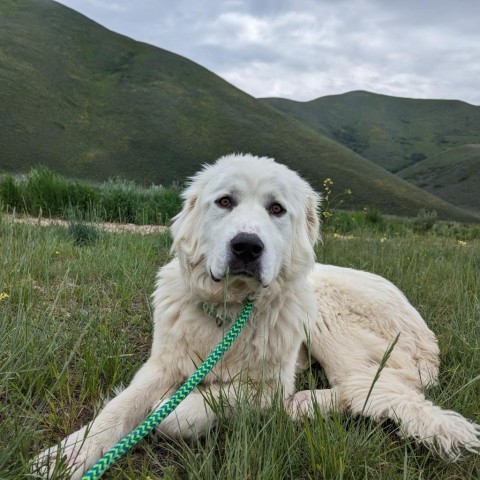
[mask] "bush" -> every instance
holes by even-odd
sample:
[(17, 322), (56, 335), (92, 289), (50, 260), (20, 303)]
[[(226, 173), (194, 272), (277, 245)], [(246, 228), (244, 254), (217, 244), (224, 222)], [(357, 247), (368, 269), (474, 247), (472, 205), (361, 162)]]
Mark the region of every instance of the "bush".
[(73, 239), (74, 243), (79, 246), (86, 245), (92, 245), (96, 243), (99, 237), (99, 232), (97, 228), (91, 225), (89, 225), (81, 221), (72, 221), (69, 225), (67, 232), (69, 236)]
[(119, 180), (111, 180), (102, 185), (99, 201), (99, 211), (102, 217), (107, 221), (118, 222), (135, 223), (136, 218), (139, 207), (139, 199), (137, 194), (135, 185), (131, 182)]
[(172, 188), (166, 188), (159, 186), (153, 186), (147, 189), (140, 188), (132, 182), (117, 180), (112, 180), (102, 185), (100, 190), (99, 209), (99, 214), (106, 220), (115, 222), (119, 221), (124, 222), (142, 224), (165, 224), (180, 211), (182, 202), (178, 189)]
[(45, 167), (38, 167), (31, 170), (28, 175), (16, 179), (10, 175), (6, 175), (0, 178), (0, 201), (5, 209), (14, 209), (32, 215), (59, 216), (69, 218), (73, 217), (84, 220), (101, 220), (142, 224), (167, 224), (169, 220), (179, 212), (182, 204), (178, 189), (153, 186), (147, 189), (138, 186), (132, 182), (121, 180), (111, 180), (98, 187), (91, 186), (85, 183), (73, 182), (57, 174)]
[(2, 204), (2, 209), (16, 209), (21, 208), (22, 200), (21, 193), (19, 188), (13, 176), (9, 175), (3, 175), (0, 179), (0, 200)]
[(98, 188), (95, 188), (86, 184), (76, 182), (70, 185), (69, 199), (68, 203), (69, 207), (74, 207), (83, 212), (88, 213), (93, 212), (98, 205), (101, 194)]
[(435, 210), (429, 211), (431, 210), (421, 209), (416, 217), (412, 221), (412, 228), (414, 232), (419, 233), (424, 233), (431, 230), (435, 224), (437, 220), (437, 213)]
[(480, 225), (468, 225), (462, 224), (455, 222), (439, 222), (434, 225), (431, 232), (438, 236), (454, 238), (458, 240), (472, 240), (480, 238)]
[(381, 213), (378, 209), (367, 209), (365, 213), (365, 219), (366, 223), (379, 225), (384, 223), (384, 219)]
[(152, 186), (149, 190), (145, 191), (141, 212), (142, 218), (137, 218), (137, 223), (146, 223), (165, 224), (179, 212), (182, 206), (182, 200), (178, 189), (174, 188), (165, 188)]
[(30, 171), (28, 175), (19, 184), (21, 190), (22, 200), (28, 213), (35, 215), (40, 215), (44, 213), (50, 216), (56, 216), (62, 213), (68, 207), (69, 203), (70, 186), (69, 182), (46, 167), (40, 166)]

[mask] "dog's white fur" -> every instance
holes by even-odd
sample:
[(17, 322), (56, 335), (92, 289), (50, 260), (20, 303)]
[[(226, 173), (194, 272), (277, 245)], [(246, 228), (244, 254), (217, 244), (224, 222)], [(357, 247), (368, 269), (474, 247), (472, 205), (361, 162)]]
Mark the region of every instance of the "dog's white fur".
[[(455, 458), (462, 448), (473, 451), (480, 447), (479, 427), (455, 412), (443, 410), (425, 399), (421, 389), (436, 382), (439, 364), (437, 340), (419, 314), (395, 286), (379, 276), (351, 269), (315, 264), (313, 248), (318, 239), (319, 223), (317, 212), (319, 197), (296, 173), (270, 159), (243, 155), (230, 155), (205, 168), (193, 178), (191, 185), (184, 193), (185, 206), (172, 225), (174, 259), (159, 270), (154, 297), (154, 333), (151, 355), (126, 389), (108, 403), (93, 422), (63, 440), (59, 448), (48, 449), (37, 458), (37, 463), (54, 461), (60, 451), (66, 458), (76, 479), (121, 438), (132, 430), (160, 403), (170, 396), (181, 383), (194, 372), (200, 360), (206, 357), (223, 336), (226, 326), (218, 324), (205, 309), (205, 304), (213, 305), (219, 313), (235, 317), (247, 295), (254, 299), (254, 313), (247, 327), (199, 389), (191, 394), (159, 427), (162, 433), (187, 437), (203, 433), (215, 424), (215, 415), (205, 398), (205, 391), (214, 396), (226, 395), (234, 405), (244, 380), (259, 388), (261, 404), (267, 404), (278, 390), (285, 397), (285, 409), (295, 418), (304, 414), (314, 417), (314, 403), (319, 411), (326, 414), (333, 409), (367, 415), (375, 419), (389, 418), (399, 423), (402, 433), (423, 443), (447, 457)], [(259, 237), (264, 247), (256, 274), (228, 275), (231, 258), (230, 243), (238, 233), (247, 233)], [(294, 392), (295, 372), (306, 366), (306, 343), (313, 357), (325, 368), (331, 389)], [(228, 209), (218, 203), (219, 199), (226, 196), (232, 201)], [(286, 210), (279, 214), (271, 212), (276, 202)]]

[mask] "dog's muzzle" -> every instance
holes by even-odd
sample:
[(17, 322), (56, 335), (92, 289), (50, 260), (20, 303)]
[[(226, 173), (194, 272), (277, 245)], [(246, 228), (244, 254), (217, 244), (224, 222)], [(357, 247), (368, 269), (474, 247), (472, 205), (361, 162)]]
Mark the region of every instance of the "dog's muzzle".
[(249, 233), (239, 233), (230, 241), (230, 250), (231, 254), (229, 259), (228, 266), (230, 274), (235, 275), (245, 275), (261, 281), (261, 259), (264, 248), (264, 244), (258, 235)]

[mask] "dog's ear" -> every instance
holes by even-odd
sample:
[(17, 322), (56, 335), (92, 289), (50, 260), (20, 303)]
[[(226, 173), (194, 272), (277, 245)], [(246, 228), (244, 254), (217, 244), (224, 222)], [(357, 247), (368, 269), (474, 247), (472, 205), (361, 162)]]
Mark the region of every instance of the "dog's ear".
[(320, 238), (320, 226), (319, 213), (320, 197), (317, 193), (313, 192), (307, 196), (306, 203), (306, 215), (307, 231), (308, 237), (312, 246), (314, 246)]
[(320, 223), (318, 212), (320, 199), (320, 196), (313, 191), (310, 186), (304, 183), (303, 188), (304, 195), (300, 198), (303, 212), (301, 210), (297, 213), (296, 222), (293, 231), (293, 240), (291, 243), (291, 257), (288, 263), (288, 275), (295, 277), (305, 276), (305, 273), (312, 269), (315, 261), (315, 254), (314, 247), (320, 237), (319, 231)]
[(192, 196), (186, 199), (184, 203), (184, 210), (186, 210), (188, 214), (189, 213), (193, 211), (196, 205), (198, 200), (198, 196), (196, 195), (192, 195)]
[(179, 256), (183, 252), (189, 257), (193, 255), (196, 249), (196, 244), (195, 225), (198, 223), (194, 220), (197, 214), (198, 194), (191, 186), (182, 193), (184, 200), (183, 209), (174, 217), (173, 222), (170, 228), (173, 238), (172, 250)]

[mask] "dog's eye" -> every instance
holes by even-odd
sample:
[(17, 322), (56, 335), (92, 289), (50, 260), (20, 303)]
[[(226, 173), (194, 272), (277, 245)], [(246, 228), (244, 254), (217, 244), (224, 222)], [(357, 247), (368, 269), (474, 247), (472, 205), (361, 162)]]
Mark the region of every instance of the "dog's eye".
[(278, 203), (273, 203), (270, 207), (270, 213), (274, 215), (280, 215), (284, 213), (285, 211), (285, 209)]
[(216, 201), (217, 205), (223, 208), (231, 208), (233, 203), (231, 197), (227, 196), (223, 196), (225, 197), (222, 197)]

